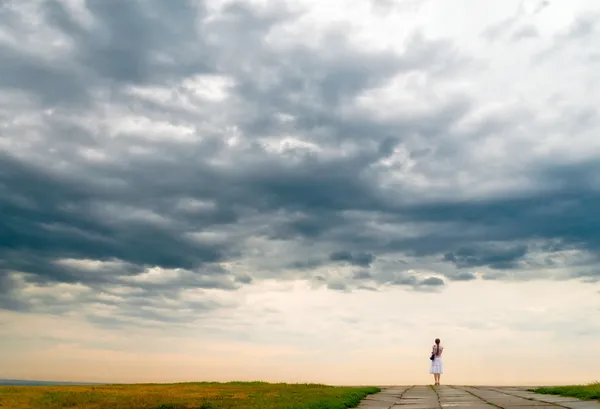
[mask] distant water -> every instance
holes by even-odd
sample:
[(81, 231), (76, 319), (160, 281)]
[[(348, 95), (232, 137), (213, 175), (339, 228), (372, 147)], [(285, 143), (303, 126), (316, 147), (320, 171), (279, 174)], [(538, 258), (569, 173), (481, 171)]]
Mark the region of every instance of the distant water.
[(100, 385), (100, 383), (78, 382), (58, 382), (46, 381), (24, 380), (0, 379), (0, 386), (44, 386), (67, 385)]

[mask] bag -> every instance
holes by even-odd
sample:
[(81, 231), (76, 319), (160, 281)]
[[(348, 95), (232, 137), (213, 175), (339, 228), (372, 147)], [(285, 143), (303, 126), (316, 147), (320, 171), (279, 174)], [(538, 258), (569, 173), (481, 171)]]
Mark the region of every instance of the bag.
[[(434, 353), (432, 353), (431, 357), (430, 355), (430, 359), (432, 362), (435, 358), (436, 354)], [(437, 346), (437, 351), (439, 354), (439, 346)]]

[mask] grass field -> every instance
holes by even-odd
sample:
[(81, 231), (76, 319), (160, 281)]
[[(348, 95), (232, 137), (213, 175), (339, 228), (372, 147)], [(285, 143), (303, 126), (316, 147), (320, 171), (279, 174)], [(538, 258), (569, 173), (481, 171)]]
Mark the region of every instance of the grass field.
[(0, 386), (0, 409), (56, 409), (60, 408), (81, 409), (220, 409), (259, 409), (342, 409), (356, 407), (362, 398), (379, 391), (377, 387), (338, 387), (314, 384), (275, 384), (259, 382), (234, 382), (230, 383), (188, 383), (166, 384), (105, 385), (97, 386)]
[(530, 390), (537, 393), (549, 394), (572, 397), (588, 400), (600, 400), (600, 382), (584, 385), (572, 385), (552, 387), (544, 387)]

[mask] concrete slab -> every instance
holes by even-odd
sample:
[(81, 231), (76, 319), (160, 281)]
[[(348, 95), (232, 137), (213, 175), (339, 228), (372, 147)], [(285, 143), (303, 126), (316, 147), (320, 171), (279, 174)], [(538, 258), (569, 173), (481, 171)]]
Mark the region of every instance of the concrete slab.
[(536, 399), (543, 402), (553, 403), (557, 404), (573, 402), (582, 402), (579, 399), (571, 397), (565, 397), (545, 396), (542, 396), (535, 398)]
[(442, 390), (438, 390), (437, 393), (439, 396), (446, 397), (453, 397), (458, 396), (458, 397), (471, 395), (472, 394), (465, 390), (452, 390), (448, 391)]
[(453, 389), (455, 390), (436, 390), (437, 394), (440, 396), (448, 397), (459, 396), (464, 396), (469, 395), (469, 393), (465, 391), (461, 390), (457, 390)]
[(576, 398), (537, 394), (527, 391), (520, 387), (496, 387), (490, 386), (483, 387), (457, 386), (445, 385), (432, 387), (426, 385), (422, 386), (388, 386), (379, 393), (370, 396), (363, 400), (358, 407), (368, 409), (457, 409), (461, 408), (468, 409), (488, 409), (492, 408), (503, 409), (600, 409), (600, 403), (577, 400)]
[(401, 404), (417, 406), (434, 406), (439, 407), (440, 405), (438, 401), (436, 400), (414, 400), (402, 398), (400, 399), (399, 399), (397, 404)]
[(485, 402), (477, 401), (472, 401), (470, 402), (465, 402), (446, 404), (441, 404), (441, 408), (444, 409), (452, 409), (465, 408), (469, 409), (482, 408), (484, 407), (489, 409), (495, 407), (492, 405), (486, 404)]
[(368, 397), (363, 400), (366, 401), (371, 401), (394, 404), (402, 399), (399, 397), (388, 397), (375, 396), (371, 397)]
[(557, 407), (576, 409), (587, 409), (600, 408), (600, 403), (592, 401), (584, 401), (571, 397), (565, 397), (557, 395), (543, 394), (538, 394), (533, 392), (517, 390), (512, 390), (509, 388), (489, 388), (496, 390), (509, 396), (513, 396), (530, 400), (536, 402), (536, 407), (540, 407), (542, 405), (554, 405), (550, 407), (559, 408)]
[(600, 402), (594, 401), (578, 401), (576, 402), (562, 402), (558, 405), (571, 409), (600, 409)]
[(570, 397), (565, 397), (556, 395), (534, 394), (522, 394), (518, 395), (513, 395), (521, 398), (553, 403), (564, 402), (578, 402), (582, 400), (576, 398)]
[(389, 409), (391, 406), (387, 404), (377, 403), (370, 403), (364, 402), (366, 403), (361, 402), (359, 406), (356, 408), (365, 409)]
[(477, 399), (464, 399), (462, 400), (450, 401), (446, 401), (440, 400), (439, 402), (442, 407), (457, 407), (462, 405), (466, 405), (476, 403), (481, 403), (481, 400)]
[(505, 408), (503, 409), (566, 409), (561, 406), (548, 405), (546, 406), (513, 406), (515, 407), (508, 406)]
[(509, 408), (531, 407), (548, 406), (553, 404), (548, 403), (531, 400), (527, 400), (523, 399), (522, 400), (510, 399), (489, 399), (488, 402), (494, 405), (504, 408), (511, 407)]

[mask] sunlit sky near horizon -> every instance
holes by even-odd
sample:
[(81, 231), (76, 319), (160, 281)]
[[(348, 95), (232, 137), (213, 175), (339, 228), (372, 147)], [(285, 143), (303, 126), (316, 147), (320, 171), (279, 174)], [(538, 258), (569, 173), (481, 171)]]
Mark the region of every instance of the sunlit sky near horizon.
[(445, 347), (443, 383), (517, 385), (597, 382), (600, 323), (600, 10), (597, 1), (357, 0), (350, 1), (190, 0), (7, 0), (0, 7), (0, 378), (102, 382), (147, 382), (255, 380), (341, 384), (430, 384), (428, 355), (434, 338), (440, 337)]

